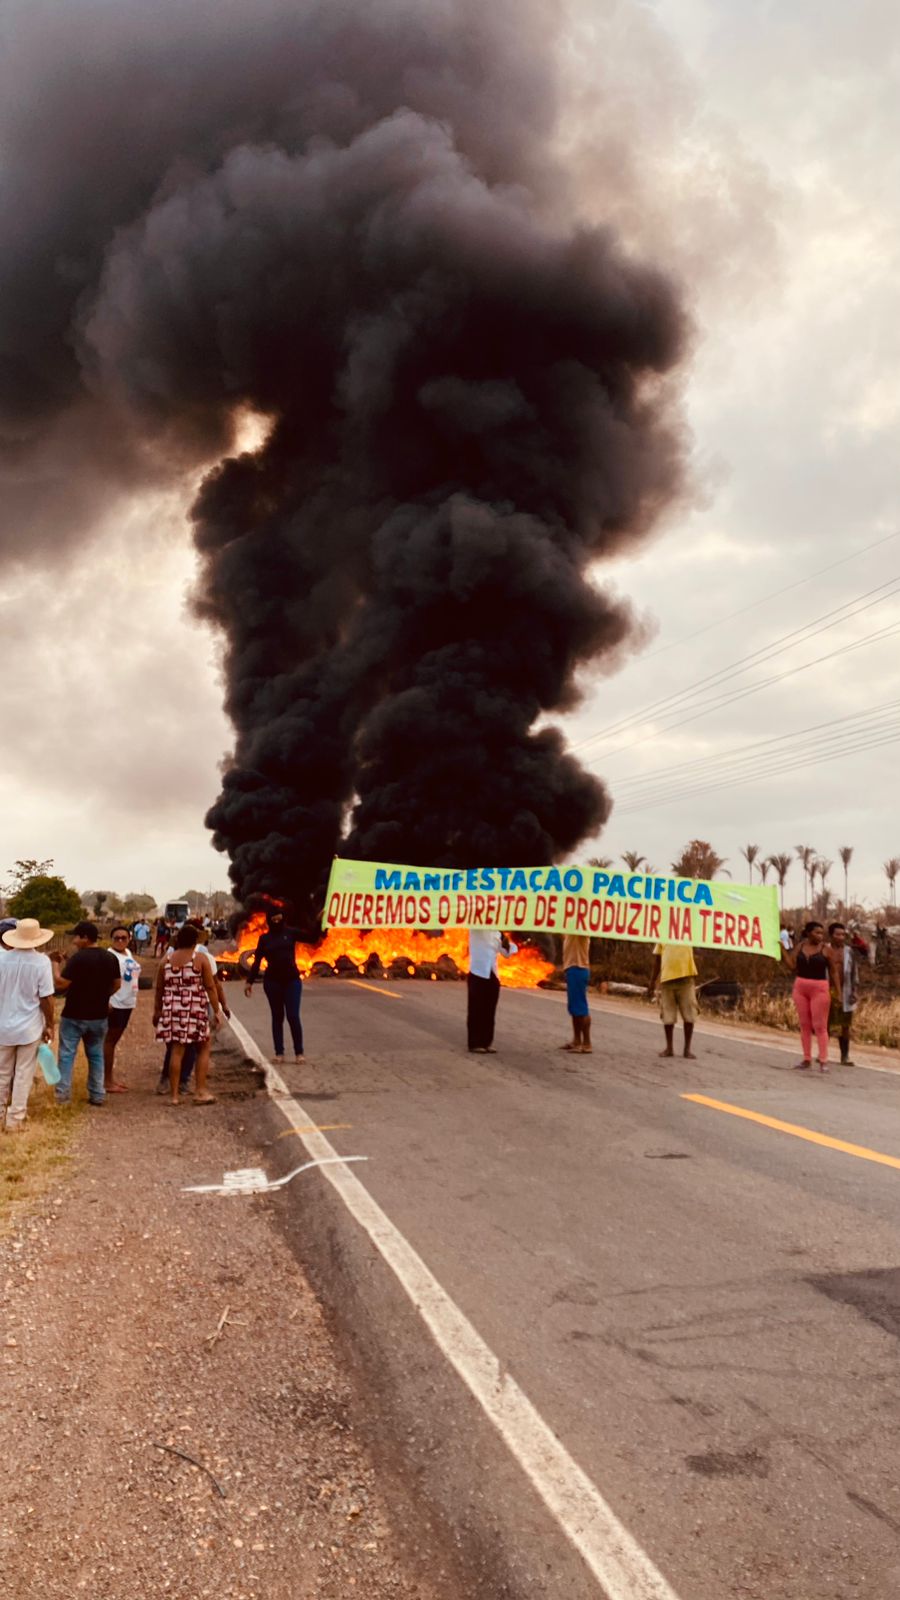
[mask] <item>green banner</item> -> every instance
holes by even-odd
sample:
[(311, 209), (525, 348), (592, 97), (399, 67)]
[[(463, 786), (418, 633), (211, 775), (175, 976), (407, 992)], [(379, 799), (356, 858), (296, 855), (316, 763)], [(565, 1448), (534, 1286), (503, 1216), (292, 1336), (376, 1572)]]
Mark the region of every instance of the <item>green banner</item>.
[(762, 954), (780, 960), (778, 892), (774, 886), (736, 884), (641, 873), (623, 873), (586, 866), (452, 869), (422, 868), (335, 858), (330, 876), (324, 921), (326, 927), (441, 929), (479, 927), (508, 931), (572, 933), (649, 943), (688, 944), (698, 947)]

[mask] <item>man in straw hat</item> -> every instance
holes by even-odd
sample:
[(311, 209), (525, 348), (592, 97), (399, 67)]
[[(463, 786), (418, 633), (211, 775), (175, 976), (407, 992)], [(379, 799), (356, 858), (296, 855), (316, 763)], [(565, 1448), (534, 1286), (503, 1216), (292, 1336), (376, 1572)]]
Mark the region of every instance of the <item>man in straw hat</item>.
[(28, 1100), (35, 1073), (39, 1043), (52, 1040), (55, 1024), (53, 1003), (54, 977), (50, 960), (39, 949), (52, 938), (52, 930), (43, 929), (36, 919), (25, 918), (4, 930), (0, 947), (0, 1117), (7, 1132), (20, 1131), (25, 1125)]

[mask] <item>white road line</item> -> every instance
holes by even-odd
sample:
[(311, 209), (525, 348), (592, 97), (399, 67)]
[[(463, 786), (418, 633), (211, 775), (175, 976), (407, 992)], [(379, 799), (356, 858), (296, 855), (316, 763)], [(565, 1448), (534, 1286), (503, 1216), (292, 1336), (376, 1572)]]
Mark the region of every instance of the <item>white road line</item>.
[[(446, 1291), (355, 1175), (340, 1163), (321, 1170), (388, 1264), (442, 1352), (474, 1396), (568, 1540), (579, 1553), (609, 1600), (678, 1600), (678, 1596), (571, 1456)], [(307, 1131), (311, 1116), (291, 1094), (279, 1071), (269, 1064), (243, 1025), (233, 1015), (229, 1023), (241, 1047), (265, 1072), (268, 1091), (313, 1158), (330, 1159), (338, 1154), (322, 1133)]]

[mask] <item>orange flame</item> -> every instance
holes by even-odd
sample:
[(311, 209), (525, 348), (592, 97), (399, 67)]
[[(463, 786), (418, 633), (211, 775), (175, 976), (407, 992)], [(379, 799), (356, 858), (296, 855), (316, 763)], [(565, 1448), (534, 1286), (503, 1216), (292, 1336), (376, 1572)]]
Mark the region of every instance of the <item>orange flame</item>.
[[(404, 929), (378, 929), (363, 931), (352, 929), (331, 929), (319, 945), (297, 943), (295, 952), (298, 969), (304, 978), (309, 976), (315, 963), (324, 962), (332, 966), (342, 957), (348, 958), (362, 975), (371, 954), (377, 954), (386, 969), (392, 961), (407, 959), (410, 977), (423, 962), (433, 966), (441, 955), (449, 955), (463, 974), (468, 968), (468, 938), (466, 929), (447, 930), (433, 936), (423, 932)], [(501, 982), (509, 988), (531, 988), (550, 975), (555, 967), (535, 948), (526, 941), (520, 943), (517, 955), (499, 963)], [(236, 963), (243, 954), (254, 951), (260, 937), (267, 927), (264, 913), (255, 912), (241, 928), (236, 944), (216, 956), (217, 963)]]

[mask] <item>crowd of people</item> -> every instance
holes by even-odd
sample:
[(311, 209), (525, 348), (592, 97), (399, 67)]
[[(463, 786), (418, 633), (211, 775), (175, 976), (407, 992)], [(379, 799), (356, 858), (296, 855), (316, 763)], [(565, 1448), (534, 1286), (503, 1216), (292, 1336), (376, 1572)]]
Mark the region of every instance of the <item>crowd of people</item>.
[[(209, 918), (194, 916), (178, 927), (160, 916), (152, 928), (145, 919), (114, 925), (104, 948), (95, 922), (83, 921), (70, 931), (71, 947), (67, 955), (43, 953), (55, 934), (32, 919), (0, 921), (0, 1126), (11, 1132), (24, 1127), (41, 1045), (52, 1045), (57, 1034), (54, 995), (63, 995), (53, 1076), (56, 1103), (63, 1107), (71, 1102), (73, 1065), (80, 1045), (86, 1057), (88, 1102), (98, 1108), (109, 1096), (126, 1092), (126, 1086), (116, 1074), (116, 1053), (136, 1007), (142, 972), (140, 956), (151, 946), (159, 962), (154, 987), (152, 1023), (157, 1039), (166, 1048), (156, 1092), (181, 1105), (192, 1086), (195, 1105), (215, 1102), (207, 1086), (211, 1040), (223, 1017), (231, 1017), (224, 983), (209, 945), (216, 929)], [(264, 966), (263, 987), (270, 1010), (275, 1062), (284, 1060), (284, 1025), (287, 1020), (296, 1062), (304, 1062), (301, 1016), (302, 979), (294, 958), (298, 932), (287, 924), (282, 908), (274, 908), (253, 957), (245, 989), (250, 996)]]
[[(160, 916), (152, 926), (143, 918), (111, 928), (108, 948), (101, 947), (97, 925), (85, 920), (72, 929), (69, 954), (43, 953), (54, 933), (30, 918), (0, 920), (0, 1126), (11, 1132), (22, 1128), (42, 1045), (52, 1046), (57, 1028), (53, 996), (63, 995), (57, 1054), (48, 1052), (57, 1105), (71, 1101), (73, 1069), (79, 1045), (85, 1050), (89, 1104), (100, 1106), (127, 1087), (116, 1075), (116, 1053), (135, 1010), (142, 973), (140, 958), (152, 945), (159, 960), (154, 987), (153, 1028), (165, 1051), (156, 1092), (181, 1105), (193, 1084), (194, 1104), (212, 1104), (208, 1083), (211, 1038), (230, 1013), (225, 987), (209, 944), (215, 929), (208, 917), (193, 916), (178, 928)], [(843, 923), (811, 920), (796, 940), (786, 927), (780, 935), (785, 962), (794, 975), (793, 992), (803, 1052), (797, 1070), (811, 1070), (813, 1038), (820, 1072), (828, 1072), (829, 1033), (838, 1037), (841, 1064), (850, 1065), (850, 1034), (859, 994), (859, 963), (869, 952)], [(305, 1061), (301, 1011), (303, 984), (294, 953), (301, 936), (278, 906), (271, 908), (246, 974), (245, 994), (250, 998), (260, 977), (270, 1012), (274, 1062), (284, 1061), (286, 1022), (297, 1064)], [(498, 962), (515, 956), (517, 948), (502, 930), (470, 930), (467, 988), (467, 1044), (473, 1054), (493, 1054), (499, 986)], [(682, 1021), (684, 1058), (693, 1060), (692, 1039), (697, 1016), (696, 965), (691, 946), (658, 944), (654, 951), (648, 995), (658, 993), (665, 1044), (660, 1056), (673, 1057), (677, 1022)], [(559, 1048), (579, 1054), (591, 1053), (589, 939), (567, 934), (562, 950), (571, 1038)]]
[[(126, 1093), (126, 1086), (116, 1075), (117, 1050), (136, 1008), (142, 972), (140, 956), (149, 946), (152, 931), (146, 921), (112, 926), (108, 949), (101, 945), (97, 924), (85, 920), (71, 930), (69, 953), (44, 953), (54, 934), (32, 918), (0, 920), (0, 1126), (10, 1133), (22, 1129), (42, 1046), (52, 1046), (58, 1032), (53, 996), (63, 996), (56, 1053), (50, 1049), (42, 1063), (59, 1107), (71, 1103), (73, 1069), (80, 1045), (86, 1057), (88, 1102), (103, 1107), (109, 1095)], [(230, 1017), (223, 981), (206, 942), (209, 925), (197, 916), (177, 929), (166, 924), (154, 992), (153, 1027), (165, 1051), (158, 1091), (169, 1095), (173, 1104), (182, 1104), (194, 1076), (194, 1104), (206, 1105), (215, 1101), (207, 1086), (211, 1036), (223, 1016)]]

